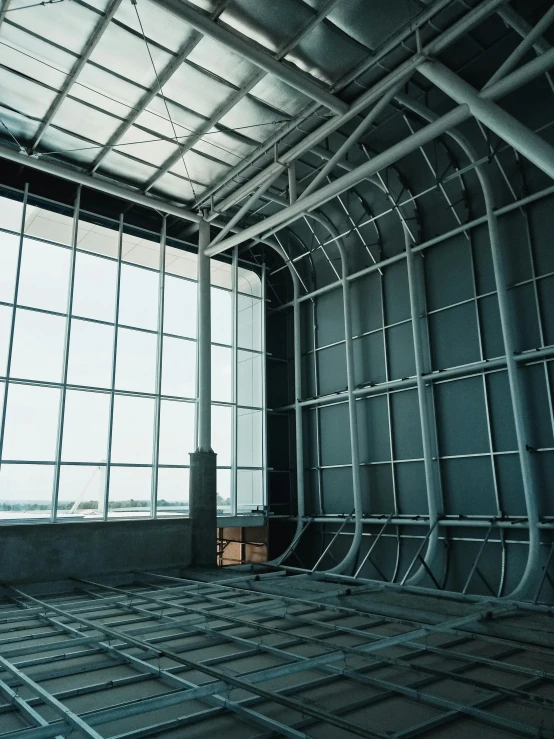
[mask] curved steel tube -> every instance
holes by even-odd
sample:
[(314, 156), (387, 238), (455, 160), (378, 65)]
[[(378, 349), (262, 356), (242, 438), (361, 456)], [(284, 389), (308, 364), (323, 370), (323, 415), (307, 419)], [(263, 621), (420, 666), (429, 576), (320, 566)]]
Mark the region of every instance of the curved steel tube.
[[(506, 365), (508, 376), (522, 477), (524, 496), (528, 521), (529, 541), (528, 556), (524, 573), (517, 587), (506, 597), (515, 598), (523, 598), (536, 580), (540, 562), (540, 550), (539, 515), (535, 480), (527, 449), (525, 434), (529, 426), (529, 421), (515, 357), (516, 350), (510, 317), (511, 311), (508, 296), (507, 283), (498, 228), (497, 217), (494, 212), (493, 191), (489, 176), (483, 164), (478, 164), (478, 156), (469, 142), (460, 134), (455, 131), (447, 131), (448, 135), (456, 142), (475, 166), (475, 171), (481, 187), (485, 204), (494, 275), (497, 293), (502, 333), (506, 356)], [(434, 119), (434, 113), (402, 94), (396, 98), (426, 120)]]
[(348, 261), (345, 246), (333, 224), (323, 215), (313, 212), (306, 215), (322, 225), (336, 241), (341, 261), (341, 278), (343, 298), (347, 384), (347, 391), (352, 464), (352, 477), (354, 508), (354, 536), (348, 551), (344, 558), (334, 567), (327, 571), (336, 574), (342, 573), (354, 563), (362, 540), (363, 528), (362, 520), (363, 516), (361, 492), (359, 451), (357, 421), (356, 399), (354, 394), (355, 384), (350, 291), (350, 284), (348, 280)]

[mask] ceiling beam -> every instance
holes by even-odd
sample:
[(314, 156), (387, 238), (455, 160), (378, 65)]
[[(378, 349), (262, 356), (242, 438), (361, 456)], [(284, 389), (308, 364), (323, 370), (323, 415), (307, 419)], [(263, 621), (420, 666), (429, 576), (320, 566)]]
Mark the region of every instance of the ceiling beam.
[(197, 223), (201, 220), (200, 216), (184, 208), (160, 199), (137, 192), (115, 183), (47, 161), (43, 158), (25, 155), (0, 145), (0, 159), (6, 159), (22, 166), (37, 170), (84, 186), (127, 201), (174, 216), (181, 219)]
[[(375, 101), (404, 75), (414, 69), (427, 56), (435, 56), (443, 51), (458, 39), (506, 4), (508, 0), (483, 0), (480, 4), (470, 10), (423, 48), (420, 53), (416, 53), (389, 73), (353, 102), (346, 114), (327, 120), (314, 131), (280, 157), (280, 161), (287, 164), (322, 141), (345, 123), (364, 111), (366, 107)], [(222, 211), (233, 205), (252, 190), (258, 182), (265, 180), (267, 169), (226, 197), (217, 199), (217, 193), (229, 182), (235, 180), (265, 153), (272, 148), (288, 133), (296, 129), (300, 120), (305, 119), (318, 108), (313, 102), (298, 116), (262, 144), (216, 183), (205, 190), (199, 198), (199, 204), (207, 203), (214, 195), (218, 211)], [(392, 43), (388, 42), (377, 54), (371, 57), (372, 64), (376, 64), (399, 43), (403, 43), (408, 36), (402, 34)], [(439, 7), (439, 1), (432, 8)], [(413, 29), (408, 29), (409, 33), (414, 33)], [(441, 0), (440, 7), (445, 7)]]
[(264, 71), (277, 77), (287, 84), (336, 113), (345, 113), (348, 109), (348, 104), (338, 98), (310, 77), (291, 66), (285, 64), (251, 41), (244, 39), (236, 33), (217, 23), (195, 8), (182, 0), (153, 0), (153, 2), (187, 23), (205, 35), (223, 44)]
[(3, 0), (2, 7), (1, 5), (0, 12), (0, 25), (1, 27), (3, 21), (4, 21), (6, 14), (11, 3), (11, 0)]
[(79, 58), (71, 71), (66, 78), (59, 92), (53, 101), (45, 116), (41, 122), (30, 148), (30, 152), (34, 152), (41, 140), (46, 130), (51, 123), (69, 93), (74, 82), (86, 64), (104, 33), (108, 27), (121, 4), (122, 0), (111, 0), (111, 1), (103, 16), (94, 29), (85, 46)]

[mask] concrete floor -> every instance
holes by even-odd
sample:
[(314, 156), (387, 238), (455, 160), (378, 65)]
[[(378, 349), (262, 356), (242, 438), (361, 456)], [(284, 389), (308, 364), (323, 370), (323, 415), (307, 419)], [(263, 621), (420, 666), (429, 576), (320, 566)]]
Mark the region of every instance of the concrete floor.
[(385, 589), (380, 585), (356, 585), (273, 572), (225, 570), (168, 570), (154, 574), (148, 572), (4, 587), (0, 592), (0, 735), (28, 739), (51, 737), (235, 737), (285, 736), (298, 737), (463, 737), (554, 736), (554, 622), (550, 608), (450, 595), (444, 597)]

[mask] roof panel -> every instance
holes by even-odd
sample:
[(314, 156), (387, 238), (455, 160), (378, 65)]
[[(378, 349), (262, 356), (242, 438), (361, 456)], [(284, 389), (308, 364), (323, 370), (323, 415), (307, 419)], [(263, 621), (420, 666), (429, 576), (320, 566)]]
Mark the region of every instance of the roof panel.
[(204, 37), (188, 57), (191, 62), (227, 81), (237, 86), (243, 86), (259, 69), (239, 55), (230, 51), (227, 47), (208, 37)]
[(247, 156), (252, 152), (254, 145), (240, 139), (236, 136), (232, 136), (224, 132), (212, 129), (199, 141), (193, 146), (196, 150), (223, 161), (233, 166), (240, 162), (242, 158)]
[(25, 115), (41, 118), (44, 116), (49, 106), (56, 95), (56, 91), (51, 90), (27, 79), (21, 77), (4, 69), (0, 69), (0, 87), (2, 104), (15, 110)]
[(268, 124), (282, 119), (283, 116), (276, 111), (272, 111), (252, 98), (246, 97), (241, 100), (221, 119), (221, 123), (230, 128), (237, 128), (246, 126), (250, 126), (247, 131), (243, 129), (244, 133), (250, 138), (257, 141), (263, 141), (270, 136), (273, 130), (273, 126)]
[(234, 89), (208, 75), (191, 65), (185, 63), (177, 70), (169, 81), (164, 86), (164, 92), (166, 96), (188, 108), (194, 110), (207, 117), (211, 117), (217, 109), (235, 93)]
[(289, 115), (294, 115), (300, 111), (311, 102), (310, 98), (297, 91), (272, 75), (266, 75), (251, 91), (251, 95), (275, 108), (283, 111)]
[(49, 85), (59, 88), (75, 63), (76, 57), (71, 54), (56, 47), (44, 40), (36, 38), (25, 31), (9, 23), (2, 23), (0, 35), (0, 51), (2, 63)]
[[(171, 123), (168, 118), (166, 109), (163, 101), (158, 95), (149, 106), (147, 111), (142, 112), (137, 118), (136, 125), (142, 127), (166, 137), (171, 138), (175, 135)], [(167, 105), (169, 109), (171, 118), (178, 136), (182, 142), (185, 142), (188, 136), (204, 124), (205, 119), (197, 115), (193, 111), (188, 111), (171, 103), (171, 101), (167, 101)]]
[(232, 0), (221, 15), (221, 20), (227, 25), (244, 36), (253, 40), (272, 52), (277, 52), (287, 41), (298, 33), (313, 17), (313, 11), (300, 0), (282, 0), (272, 3), (266, 3), (261, 14), (259, 0)]
[(193, 181), (203, 183), (206, 185), (210, 184), (227, 172), (229, 168), (224, 163), (210, 159), (197, 152), (192, 149), (184, 155), (186, 165), (186, 169), (181, 158), (171, 167), (170, 172), (174, 172), (182, 177), (186, 178), (190, 175)]
[(175, 151), (175, 145), (162, 139), (155, 139), (144, 131), (132, 126), (122, 137), (116, 148), (121, 147), (121, 151), (128, 154), (159, 167), (161, 167), (164, 162)]
[(187, 24), (159, 6), (146, 0), (142, 0), (136, 6), (129, 2), (122, 2), (114, 18), (140, 34), (141, 28), (137, 16), (137, 9), (145, 36), (170, 50), (177, 52), (180, 46), (188, 40), (193, 33), (193, 29)]
[[(166, 197), (172, 200), (180, 202), (193, 202), (195, 198), (190, 182), (174, 175), (168, 172), (157, 181), (155, 186), (151, 191), (152, 195), (157, 195), (161, 197)], [(195, 184), (194, 189), (197, 197), (204, 191), (204, 187)]]
[[(60, 152), (62, 157), (83, 164), (91, 163), (98, 152), (98, 149), (93, 147), (90, 142), (54, 127), (50, 126), (46, 130), (41, 140), (40, 147), (41, 152), (45, 153), (50, 152)], [(54, 161), (60, 161), (60, 158), (54, 156)]]
[(154, 167), (148, 165), (113, 151), (111, 150), (103, 160), (99, 169), (101, 173), (114, 176), (121, 181), (126, 181), (138, 185), (144, 184), (156, 171)]
[(17, 23), (42, 38), (76, 53), (80, 53), (100, 18), (99, 14), (75, 2), (51, 4), (43, 7), (30, 9), (17, 13)]
[[(101, 39), (91, 55), (91, 60), (108, 69), (114, 70), (118, 74), (132, 81), (147, 87), (152, 86), (157, 79), (144, 41), (112, 22), (104, 33)], [(173, 58), (170, 54), (150, 44), (150, 51), (158, 74), (169, 62)]]
[(328, 84), (332, 84), (362, 61), (367, 55), (367, 51), (353, 40), (329, 26), (324, 24), (320, 24), (311, 30), (285, 58), (301, 70), (310, 74)]
[(97, 110), (69, 97), (63, 101), (53, 120), (54, 124), (70, 132), (75, 133), (95, 142), (105, 143), (120, 123), (119, 119)]
[(132, 107), (136, 105), (144, 93), (143, 87), (127, 81), (100, 68), (93, 64), (85, 64), (70, 94), (83, 100), (87, 100), (97, 106), (122, 117), (127, 117)]

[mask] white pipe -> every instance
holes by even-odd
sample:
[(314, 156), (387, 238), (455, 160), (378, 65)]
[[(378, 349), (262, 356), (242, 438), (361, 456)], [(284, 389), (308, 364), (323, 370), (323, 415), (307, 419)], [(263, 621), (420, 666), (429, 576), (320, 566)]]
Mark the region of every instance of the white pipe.
[[(538, 529), (539, 519), (537, 487), (526, 442), (526, 437), (530, 424), (515, 355), (516, 350), (506, 276), (498, 227), (497, 217), (494, 210), (493, 191), (488, 173), (483, 164), (476, 164), (475, 169), (484, 197), (491, 250), (505, 352), (510, 391), (522, 477), (524, 496), (529, 527), (529, 542), (528, 557), (524, 573), (516, 589), (508, 597), (521, 599), (535, 582), (540, 562), (540, 535)], [(403, 95), (398, 95), (399, 100), (427, 120), (432, 120), (436, 115), (420, 104)], [(478, 157), (470, 143), (461, 135), (454, 131), (449, 133), (473, 163), (478, 162)]]
[(245, 229), (241, 232), (224, 240), (216, 246), (207, 249), (207, 255), (214, 256), (262, 233), (266, 233), (275, 227), (282, 226), (315, 209), (390, 165), (425, 144), (430, 142), (450, 128), (460, 123), (471, 114), (468, 105), (461, 105), (436, 121), (377, 155), (372, 159), (309, 195), (305, 199), (297, 201), (285, 209)]
[(554, 148), (540, 137), (508, 113), (489, 100), (483, 99), (474, 88), (438, 61), (423, 62), (418, 69), (425, 77), (451, 98), (459, 104), (464, 104), (468, 105), (473, 116), (495, 133), (547, 175), (554, 179)]
[(523, 39), (513, 52), (508, 57), (491, 77), (484, 87), (485, 89), (508, 74), (521, 60), (525, 55), (535, 44), (541, 37), (544, 32), (554, 21), (554, 6), (547, 10), (543, 16), (534, 27), (530, 29)]
[(297, 524), (295, 533), (292, 538), (290, 544), (283, 553), (268, 564), (279, 564), (287, 558), (301, 535), (304, 528), (305, 506), (303, 436), (302, 409), (300, 402), (302, 395), (301, 333), (301, 322), (299, 297), (300, 293), (300, 284), (298, 276), (286, 253), (279, 245), (272, 241), (264, 241), (264, 243), (274, 249), (282, 258), (288, 267), (293, 283), (293, 311), (294, 385), (295, 438), (296, 456), (297, 517)]
[[(439, 54), (458, 39), (504, 5), (508, 0), (482, 0), (481, 3), (423, 48), (421, 54), (415, 54), (353, 102), (347, 113), (327, 121), (284, 154), (279, 159), (286, 165), (314, 147), (347, 122), (364, 111), (371, 104), (376, 101), (405, 75), (415, 70), (421, 62), (430, 56)], [(296, 130), (300, 122), (317, 110), (317, 106), (313, 104), (303, 111), (301, 116), (294, 119), (232, 170), (215, 185), (207, 189), (201, 196), (201, 202), (205, 202), (226, 184), (235, 178), (256, 161), (276, 143), (289, 133)], [(223, 211), (235, 204), (251, 191), (251, 183), (247, 183), (217, 203), (218, 209)], [(271, 165), (261, 173), (261, 179), (253, 178), (258, 182), (263, 182)], [(381, 56), (371, 58), (371, 63), (375, 64)]]
[(366, 132), (369, 128), (392, 100), (397, 92), (403, 87), (409, 76), (406, 76), (398, 83), (386, 92), (355, 129), (346, 139), (336, 152), (332, 156), (300, 195), (298, 199), (300, 200), (304, 199), (319, 186), (338, 163)]
[(157, 210), (163, 213), (196, 223), (200, 223), (201, 217), (197, 214), (192, 212), (180, 206), (172, 204), (166, 201), (134, 191), (128, 189), (122, 185), (114, 184), (106, 180), (95, 177), (46, 160), (42, 157), (38, 158), (20, 153), (0, 145), (0, 158), (12, 161), (22, 166), (41, 171), (84, 186), (145, 207)]
[(199, 10), (192, 6), (179, 0), (153, 0), (154, 3), (185, 22), (196, 30), (228, 47), (241, 57), (245, 58), (259, 68), (276, 77), (315, 101), (337, 113), (345, 113), (348, 109), (348, 104), (338, 98), (311, 78), (293, 66), (282, 63), (253, 42), (244, 39), (224, 26), (215, 22)]
[(294, 161), (289, 164), (288, 169), (289, 200), (290, 205), (295, 202), (297, 198), (297, 190), (296, 167), (296, 161)]
[(345, 342), (347, 389), (352, 466), (352, 478), (355, 528), (353, 540), (345, 557), (334, 567), (328, 571), (337, 574), (345, 571), (354, 563), (362, 540), (363, 528), (362, 520), (363, 514), (363, 505), (361, 493), (360, 466), (356, 398), (354, 394), (355, 383), (352, 320), (351, 316), (350, 283), (348, 279), (348, 259), (345, 247), (335, 228), (327, 218), (319, 214), (310, 213), (310, 217), (320, 223), (333, 237), (339, 252), (341, 263), (341, 277), (343, 300)]
[(212, 241), (210, 247), (220, 242), (233, 228), (240, 220), (258, 201), (277, 179), (280, 176), (281, 172), (276, 172), (263, 184), (257, 189), (251, 195), (231, 219), (222, 229)]
[[(426, 483), (429, 515), (429, 523), (431, 531), (426, 552), (424, 558), (425, 563), (430, 569), (436, 557), (439, 538), (439, 531), (436, 525), (438, 518), (443, 512), (443, 503), (439, 495), (433, 455), (429, 417), (429, 412), (426, 396), (427, 392), (424, 373), (419, 301), (418, 302), (414, 259), (409, 232), (404, 228), (408, 282), (416, 374), (416, 381), (421, 429), (425, 479)], [(428, 573), (423, 565), (420, 565), (415, 573), (406, 582), (414, 585), (422, 581)]]
[(197, 319), (198, 330), (197, 341), (197, 349), (198, 435), (198, 450), (205, 451), (211, 450), (211, 312), (210, 279), (210, 258), (206, 255), (205, 250), (210, 238), (210, 224), (203, 219), (199, 224), (198, 272), (197, 297), (198, 312)]

